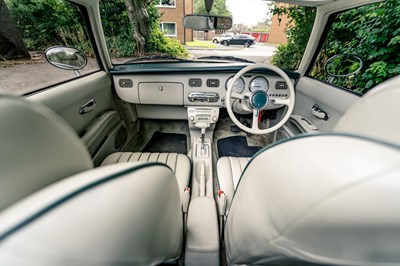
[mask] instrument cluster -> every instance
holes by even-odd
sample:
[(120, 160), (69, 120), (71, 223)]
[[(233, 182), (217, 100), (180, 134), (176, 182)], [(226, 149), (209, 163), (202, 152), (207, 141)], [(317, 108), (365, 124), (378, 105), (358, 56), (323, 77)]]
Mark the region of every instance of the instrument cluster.
[[(258, 90), (262, 90), (266, 92), (269, 90), (269, 82), (266, 78), (262, 76), (258, 76), (252, 77), (245, 76), (238, 79), (237, 79), (235, 83), (233, 85), (232, 92), (233, 92), (241, 94), (244, 92), (253, 92)], [(227, 79), (225, 87), (226, 91), (228, 88), (228, 84), (229, 86), (232, 81), (234, 76), (232, 76)], [(247, 85), (246, 83), (247, 80)]]

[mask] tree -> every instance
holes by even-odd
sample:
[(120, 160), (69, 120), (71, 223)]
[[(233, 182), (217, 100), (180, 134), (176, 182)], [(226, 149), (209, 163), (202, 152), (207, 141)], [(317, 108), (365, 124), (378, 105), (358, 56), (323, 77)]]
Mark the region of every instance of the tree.
[(125, 0), (125, 4), (129, 20), (132, 22), (134, 31), (133, 29), (134, 38), (138, 44), (138, 53), (144, 53), (145, 51), (146, 41), (149, 37), (151, 33), (150, 23), (150, 19), (148, 13), (146, 9), (146, 4), (147, 0)]
[[(231, 17), (232, 15), (231, 11), (229, 9), (226, 4), (226, 0), (214, 0), (214, 2), (212, 8), (210, 12), (210, 15), (227, 16)], [(197, 14), (207, 14), (205, 7), (205, 1), (203, 0), (194, 0), (194, 13)]]

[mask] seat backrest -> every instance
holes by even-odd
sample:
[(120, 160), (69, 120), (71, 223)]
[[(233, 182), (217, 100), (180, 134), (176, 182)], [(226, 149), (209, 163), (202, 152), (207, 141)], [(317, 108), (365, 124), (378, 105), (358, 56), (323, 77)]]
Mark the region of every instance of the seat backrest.
[(338, 132), (296, 137), (273, 145), (263, 150), (249, 162), (240, 180), (230, 208), (224, 233), (228, 262), (235, 264), (264, 264), (271, 261), (288, 262), (303, 262), (334, 265), (400, 265), (400, 140), (399, 128), (400, 106), (396, 100), (400, 99), (399, 76), (386, 82), (360, 99), (339, 122), (336, 128)]
[(68, 176), (92, 168), (91, 158), (87, 150), (74, 131), (60, 118), (53, 112), (44, 106), (29, 101), (19, 97), (0, 92), (0, 211), (6, 207), (37, 190)]
[(400, 76), (396, 76), (380, 84), (367, 93), (347, 111), (339, 121), (334, 129), (335, 131), (352, 133), (366, 136), (370, 136), (374, 138), (400, 144), (400, 80)]
[(93, 169), (62, 180), (45, 188), (20, 201), (0, 214), (0, 265), (155, 265), (166, 262), (173, 262), (180, 257), (183, 239), (183, 228), (182, 209), (177, 181), (172, 170), (164, 164), (156, 163), (121, 163)]

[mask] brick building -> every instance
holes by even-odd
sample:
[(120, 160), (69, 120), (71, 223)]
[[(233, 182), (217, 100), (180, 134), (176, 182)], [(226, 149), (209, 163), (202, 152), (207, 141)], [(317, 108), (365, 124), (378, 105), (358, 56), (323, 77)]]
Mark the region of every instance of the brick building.
[[(275, 15), (272, 18), (271, 26), (270, 28), (268, 42), (274, 44), (283, 44), (287, 43), (287, 40), (285, 31), (289, 22), (289, 20), (287, 16), (286, 15), (282, 15), (278, 17), (279, 16)], [(278, 6), (288, 6), (287, 4), (279, 3)]]
[(189, 29), (184, 29), (183, 24), (183, 19), (185, 15), (189, 14), (193, 14), (193, 0), (159, 0), (157, 7), (159, 11), (162, 15), (160, 26), (163, 31), (164, 31), (166, 36), (179, 39), (182, 44), (193, 41), (193, 30)]

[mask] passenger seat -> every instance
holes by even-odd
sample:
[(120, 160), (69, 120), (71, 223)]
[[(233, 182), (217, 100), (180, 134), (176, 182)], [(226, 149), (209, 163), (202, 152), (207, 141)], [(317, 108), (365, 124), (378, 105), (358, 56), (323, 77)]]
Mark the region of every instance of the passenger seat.
[(186, 187), (188, 187), (190, 178), (191, 170), (191, 164), (190, 160), (186, 155), (175, 153), (160, 153), (152, 152), (154, 153), (144, 152), (118, 152), (111, 154), (103, 161), (102, 166), (119, 163), (134, 162), (156, 162), (163, 163), (170, 167), (175, 174), (179, 187), (181, 199), (182, 199), (182, 195)]

